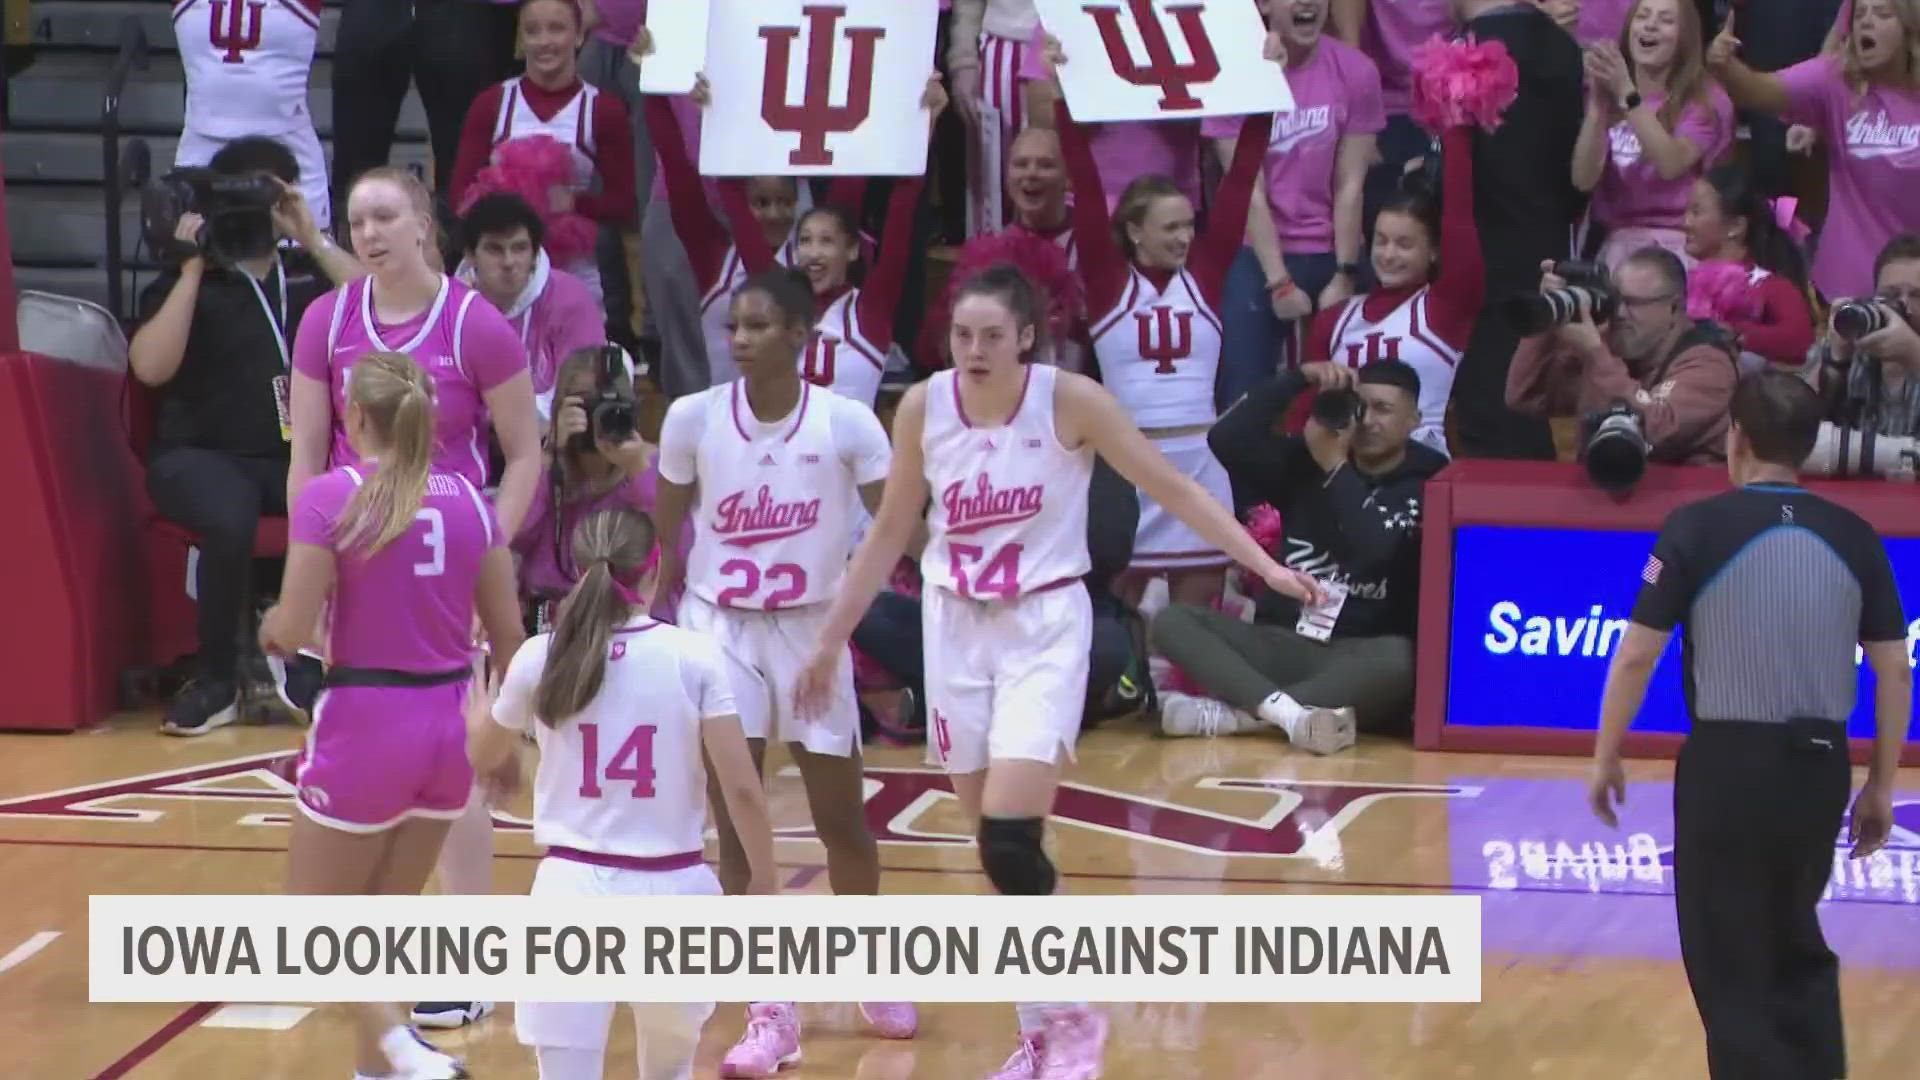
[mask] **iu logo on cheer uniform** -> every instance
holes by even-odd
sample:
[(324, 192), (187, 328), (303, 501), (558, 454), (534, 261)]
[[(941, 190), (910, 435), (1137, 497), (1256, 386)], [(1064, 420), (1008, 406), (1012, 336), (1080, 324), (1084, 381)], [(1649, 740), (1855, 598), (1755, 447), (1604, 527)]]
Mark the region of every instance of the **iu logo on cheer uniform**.
[(222, 62), (228, 64), (240, 64), (245, 62), (243, 53), (259, 48), (262, 40), (262, 23), (265, 0), (210, 0), (209, 41), (216, 50), (224, 50)]
[(1088, 14), (1094, 19), (1116, 75), (1137, 86), (1159, 86), (1163, 95), (1157, 106), (1164, 110), (1189, 110), (1202, 108), (1203, 102), (1191, 92), (1191, 85), (1211, 83), (1220, 77), (1221, 67), (1202, 19), (1205, 4), (1199, 3), (1171, 9), (1193, 59), (1184, 65), (1175, 61), (1172, 45), (1151, 0), (1128, 0), (1134, 22), (1147, 51), (1147, 64), (1137, 63), (1122, 30), (1118, 7), (1085, 8)]
[(768, 42), (761, 115), (773, 130), (799, 134), (800, 146), (790, 153), (790, 164), (797, 167), (829, 167), (835, 159), (825, 142), (827, 135), (854, 131), (869, 118), (871, 106), (873, 73), (877, 44), (886, 34), (885, 28), (847, 28), (846, 33), (852, 48), (845, 106), (831, 105), (838, 22), (846, 13), (846, 7), (822, 4), (803, 7), (809, 32), (804, 95), (799, 106), (787, 102), (787, 87), (794, 43), (801, 32), (801, 27), (762, 27), (759, 34)]
[(804, 354), (803, 377), (813, 384), (829, 389), (834, 385), (839, 339), (825, 336), (816, 332), (810, 340)]
[(1349, 367), (1358, 368), (1384, 360), (1396, 361), (1400, 359), (1400, 335), (1389, 336), (1380, 332), (1372, 332), (1365, 335), (1363, 348), (1360, 343), (1347, 344), (1347, 363)]
[(1140, 357), (1145, 361), (1156, 363), (1155, 374), (1175, 374), (1174, 362), (1191, 357), (1193, 336), (1192, 331), (1193, 311), (1176, 312), (1169, 306), (1159, 305), (1146, 312), (1136, 312), (1134, 316), (1138, 327)]

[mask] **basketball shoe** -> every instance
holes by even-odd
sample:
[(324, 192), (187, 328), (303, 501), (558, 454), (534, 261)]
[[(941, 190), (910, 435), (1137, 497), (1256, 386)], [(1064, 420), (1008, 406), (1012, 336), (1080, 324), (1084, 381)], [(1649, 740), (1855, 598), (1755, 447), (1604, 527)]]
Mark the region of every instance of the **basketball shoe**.
[(909, 1002), (864, 1002), (859, 1005), (860, 1013), (881, 1037), (889, 1039), (912, 1039), (917, 1032), (918, 1015), (915, 1005)]
[(756, 1003), (749, 1006), (747, 1029), (741, 1038), (727, 1053), (721, 1062), (719, 1076), (727, 1078), (763, 1078), (775, 1076), (780, 1070), (801, 1063), (800, 1026), (793, 1003)]
[(1020, 1045), (999, 1069), (986, 1080), (1035, 1080), (1044, 1056), (1044, 1031), (1022, 1033)]
[(422, 1002), (415, 1005), (411, 1014), (412, 1022), (423, 1027), (444, 1030), (455, 1029), (478, 1022), (495, 1012), (495, 1002)]
[(1104, 1065), (1104, 1048), (1108, 1033), (1108, 1021), (1105, 1014), (1083, 1004), (1046, 1009), (1046, 1021), (1041, 1043), (1041, 1059), (1033, 1080), (1099, 1080)]

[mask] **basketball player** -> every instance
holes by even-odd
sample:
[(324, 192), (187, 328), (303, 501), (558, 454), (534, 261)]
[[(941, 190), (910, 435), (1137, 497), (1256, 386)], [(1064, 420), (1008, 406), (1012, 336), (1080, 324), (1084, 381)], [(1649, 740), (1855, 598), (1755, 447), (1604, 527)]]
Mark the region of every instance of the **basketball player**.
[[(429, 195), (412, 173), (385, 167), (370, 171), (349, 189), (348, 209), (352, 246), (370, 273), (309, 305), (295, 338), (290, 398), (291, 448), (289, 506), (307, 482), (330, 463), (335, 467), (356, 461), (344, 429), (347, 377), (361, 356), (390, 350), (410, 356), (435, 383), (435, 464), (481, 489), (487, 481), (487, 430), (490, 422), (507, 461), (495, 500), (501, 528), (509, 538), (517, 533), (541, 476), (539, 428), (527, 358), (519, 336), (492, 303), (427, 262), (427, 244), (433, 228)], [(440, 871), (442, 891), (458, 894), (491, 893), (492, 822), (485, 799), (475, 799), (447, 843)], [(296, 709), (308, 709), (321, 661), (308, 655), (287, 665), (284, 680), (287, 702)], [(417, 1020), (439, 1026), (469, 1022), (487, 1011), (480, 1004), (420, 1013)]]
[[(1212, 204), (1207, 231), (1196, 237), (1194, 205), (1171, 180), (1159, 175), (1145, 175), (1127, 185), (1110, 220), (1101, 175), (1085, 130), (1073, 121), (1063, 97), (1055, 104), (1055, 119), (1074, 193), (1073, 219), (1094, 354), (1104, 383), (1166, 458), (1228, 508), (1234, 504), (1228, 475), (1207, 446), (1206, 435), (1216, 417), (1215, 397), (1222, 342), (1220, 310), (1227, 275), (1243, 244), (1248, 214), (1273, 121), (1272, 113), (1246, 117), (1232, 162)], [(1132, 572), (1122, 590), (1127, 600), (1137, 605), (1149, 578), (1166, 575), (1171, 602), (1209, 605), (1221, 592), (1229, 556), (1151, 498), (1143, 497)], [(1050, 42), (1055, 64), (1065, 60)]]
[[(877, 509), (891, 454), (886, 435), (870, 408), (802, 380), (795, 362), (811, 335), (814, 298), (807, 280), (793, 269), (758, 272), (735, 294), (731, 308), (733, 353), (741, 378), (675, 401), (662, 424), (657, 508), (662, 532), (675, 536), (698, 487), (699, 511), (679, 623), (714, 637), (738, 665), (736, 697), (758, 769), (768, 739), (784, 741), (801, 772), (816, 832), (826, 850), (829, 879), (837, 894), (873, 895), (880, 885), (877, 845), (866, 824), (859, 720), (850, 653), (842, 643), (828, 702), (818, 717), (804, 722), (791, 709), (795, 677), (811, 654), (827, 607), (846, 569), (857, 509)], [(793, 1003), (755, 1003), (749, 1008), (747, 1032), (721, 1063), (723, 1077), (764, 1077), (799, 1060), (799, 1024)], [(910, 1038), (917, 1030), (917, 1014), (910, 1003), (862, 1003), (863, 1015), (887, 1038)], [(726, 814), (716, 812), (722, 881), (738, 893), (747, 876), (741, 844)], [(670, 565), (660, 583), (668, 591), (679, 582), (678, 565)]]
[[(733, 687), (719, 648), (708, 637), (647, 618), (658, 550), (653, 524), (642, 514), (618, 509), (593, 515), (573, 531), (572, 556), (586, 571), (567, 599), (555, 631), (537, 635), (513, 658), (490, 716), (475, 716), (469, 745), (476, 768), (491, 772), (512, 760), (518, 736), (533, 736), (539, 747), (533, 815), (535, 841), (546, 849), (531, 889), (535, 897), (594, 896), (721, 895), (721, 885), (703, 861), (708, 759), (729, 819), (746, 851), (749, 893), (776, 893), (773, 845), (765, 796), (734, 704)], [(535, 1048), (541, 1080), (601, 1077), (614, 1003), (520, 1003), (515, 1010), (519, 1040)], [(714, 1004), (632, 1004), (642, 1080), (690, 1080), (695, 1047)]]
[(1473, 203), (1472, 130), (1464, 126), (1445, 132), (1442, 141), (1442, 206), (1438, 207), (1417, 174), (1403, 181), (1403, 190), (1383, 205), (1375, 221), (1370, 260), (1378, 287), (1318, 313), (1309, 328), (1304, 356), (1306, 363), (1328, 362), (1354, 370), (1381, 359), (1397, 359), (1410, 365), (1420, 377), (1420, 424), (1411, 437), (1443, 454), (1449, 453), (1445, 432), (1446, 413), (1457, 367), (1479, 316), (1485, 290), (1485, 274)]
[[(818, 316), (815, 331), (800, 361), (806, 380), (873, 409), (894, 339), (894, 317), (903, 293), (914, 222), (924, 181), (918, 177), (895, 178), (876, 258), (860, 286), (853, 283), (850, 276), (861, 255), (862, 240), (856, 217), (842, 204), (831, 203), (806, 211), (796, 225), (793, 265), (805, 274), (813, 289)], [(740, 185), (721, 185), (719, 192), (742, 262), (750, 275), (775, 266), (775, 253), (758, 228)], [(922, 101), (929, 114), (929, 133), (945, 110), (948, 98), (937, 72), (929, 77)], [(711, 93), (703, 75), (696, 84), (693, 97), (704, 109)]]
[[(474, 776), (467, 757), (463, 711), (471, 675), (476, 612), (497, 662), (508, 663), (522, 640), (512, 560), (493, 510), (466, 476), (432, 465), (435, 415), (431, 377), (405, 355), (381, 351), (360, 358), (349, 380), (343, 423), (353, 458), (302, 486), (288, 523), (290, 543), (279, 601), (262, 622), (261, 645), (271, 655), (285, 657), (308, 646), (323, 605), (332, 604), (327, 649), (332, 661), (297, 772), (298, 809), (289, 843), (289, 895), (413, 895), (423, 888), (452, 821), (462, 816), (471, 800)], [(357, 1076), (440, 1080), (466, 1076), (459, 1062), (423, 1043), (391, 1005), (357, 1006)]]
[[(1091, 568), (1086, 543), (1087, 490), (1095, 454), (1155, 501), (1283, 594), (1320, 604), (1324, 597), (1311, 578), (1275, 564), (1213, 494), (1180, 471), (1141, 433), (1115, 398), (1091, 379), (1033, 362), (1044, 314), (1036, 288), (1015, 270), (1005, 267), (985, 271), (958, 289), (951, 317), (950, 344), (955, 366), (908, 390), (893, 423), (894, 457), (875, 524), (861, 545), (819, 630), (819, 645), (798, 680), (796, 711), (816, 717), (836, 699), (847, 639), (904, 550), (923, 513), (931, 535), (921, 559), (930, 753), (946, 769), (965, 812), (977, 823), (981, 863), (996, 890), (1010, 896), (1054, 893), (1056, 873), (1042, 847), (1043, 824), (1059, 781), (1062, 753), (1071, 759), (1085, 700), (1092, 617), (1082, 578)], [(1107, 1021), (1081, 1002), (1021, 1005), (1022, 1044), (994, 1080), (1091, 1080), (1099, 1074)]]
[[(572, 0), (525, 0), (518, 12), (518, 40), (527, 73), (480, 92), (467, 112), (448, 192), (453, 206), (463, 207), (467, 190), (498, 148), (509, 141), (544, 136), (569, 147), (572, 165), (571, 185), (552, 191), (542, 213), (574, 212), (626, 234), (637, 230), (639, 209), (631, 118), (618, 94), (606, 94), (580, 80), (576, 54), (586, 39), (579, 9)], [(561, 267), (581, 279), (598, 302), (604, 300), (599, 268), (591, 251)]]
[(263, 3), (231, 3), (218, 0), (173, 0), (172, 19), (186, 81), (186, 118), (176, 152), (175, 167), (205, 166), (226, 142), (247, 135), (267, 135), (289, 147), (298, 162), (300, 191), (320, 231), (331, 229), (331, 211), (327, 163), (308, 106), (309, 78), (315, 51), (323, 0), (269, 0)]

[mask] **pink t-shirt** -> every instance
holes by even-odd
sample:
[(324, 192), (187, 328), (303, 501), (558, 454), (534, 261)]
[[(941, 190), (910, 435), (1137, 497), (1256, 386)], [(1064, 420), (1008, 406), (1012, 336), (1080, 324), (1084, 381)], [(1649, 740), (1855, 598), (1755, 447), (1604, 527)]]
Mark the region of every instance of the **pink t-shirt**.
[[(1377, 134), (1386, 124), (1378, 69), (1363, 53), (1331, 37), (1322, 37), (1310, 58), (1286, 72), (1296, 105), (1294, 112), (1277, 114), (1265, 167), (1269, 204), (1282, 249), (1290, 253), (1326, 253), (1334, 250), (1333, 206), (1336, 162), (1340, 143), (1344, 137)], [(1210, 139), (1233, 139), (1239, 135), (1243, 120), (1237, 117), (1216, 117), (1203, 122), (1203, 134)]]
[(1635, 0), (1583, 0), (1574, 37), (1583, 45), (1604, 41), (1617, 41), (1635, 4)]
[(427, 673), (451, 671), (470, 664), (474, 650), (472, 633), (477, 585), (486, 552), (504, 543), (495, 512), (472, 484), (457, 473), (435, 469), (429, 476), (426, 496), (410, 530), (369, 556), (357, 550), (339, 551), (335, 529), (360, 482), (373, 476), (374, 465), (334, 468), (303, 487), (289, 520), (289, 542), (330, 548), (336, 552), (336, 580), (331, 594), (329, 656), (336, 665)]
[(477, 487), (486, 484), (488, 458), (486, 394), (529, 369), (519, 334), (489, 302), (468, 287), (446, 276), (441, 293), (423, 314), (394, 325), (382, 325), (374, 318), (369, 278), (362, 278), (329, 292), (307, 308), (295, 337), (293, 365), (297, 372), (330, 385), (333, 402), (333, 435), (330, 464), (337, 467), (355, 461), (344, 427), (348, 376), (354, 363), (369, 351), (386, 350), (407, 354), (430, 373), (435, 386), (436, 467), (459, 473)]
[(1818, 56), (1777, 73), (1791, 102), (1790, 117), (1815, 129), (1829, 156), (1829, 207), (1812, 270), (1814, 284), (1829, 298), (1865, 296), (1873, 289), (1873, 263), (1880, 249), (1896, 234), (1920, 231), (1920, 202), (1913, 193), (1920, 180), (1920, 93), (1871, 87), (1858, 96), (1847, 86), (1837, 60)]
[(559, 364), (575, 350), (602, 345), (606, 341), (605, 314), (600, 304), (581, 280), (565, 270), (552, 267), (545, 288), (528, 309), (508, 321), (523, 342), (536, 396), (552, 391)]
[(594, 36), (623, 50), (630, 45), (638, 29), (645, 24), (648, 0), (595, 0), (595, 6), (599, 14), (600, 21), (592, 32)]
[[(577, 580), (563, 571), (558, 561), (553, 516), (553, 496), (551, 482), (543, 482), (538, 487), (523, 524), (510, 545), (521, 559), (520, 586), (524, 593), (540, 596), (565, 595)], [(560, 536), (569, 537), (576, 524), (603, 510), (627, 509), (651, 514), (656, 502), (658, 474), (656, 465), (597, 498), (570, 505), (563, 517)], [(676, 546), (683, 560), (691, 548), (694, 531), (692, 521), (687, 520)], [(678, 596), (668, 599), (676, 604)]]
[[(1709, 104), (1695, 104), (1683, 110), (1673, 134), (1697, 147), (1701, 155), (1691, 171), (1670, 180), (1662, 180), (1655, 165), (1643, 156), (1641, 142), (1631, 125), (1623, 120), (1607, 131), (1607, 160), (1593, 196), (1594, 220), (1612, 229), (1636, 227), (1673, 228), (1681, 227), (1692, 187), (1732, 143), (1734, 132), (1734, 112), (1729, 98), (1716, 86), (1709, 87)], [(1657, 112), (1664, 100), (1663, 95), (1646, 96), (1644, 108)]]
[(1451, 0), (1373, 0), (1368, 6), (1369, 15), (1361, 34), (1361, 48), (1377, 65), (1382, 87), (1384, 107), (1389, 114), (1405, 114), (1411, 106), (1410, 56), (1413, 49), (1436, 35), (1445, 38), (1455, 26)]

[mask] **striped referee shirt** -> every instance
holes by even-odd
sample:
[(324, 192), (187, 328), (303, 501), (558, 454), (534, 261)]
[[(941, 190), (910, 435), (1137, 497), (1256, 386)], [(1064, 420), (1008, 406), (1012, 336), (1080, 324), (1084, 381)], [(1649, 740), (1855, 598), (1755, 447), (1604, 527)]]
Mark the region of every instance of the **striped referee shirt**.
[(1668, 518), (1643, 573), (1644, 584), (1632, 615), (1635, 622), (1666, 633), (1684, 622), (1685, 696), (1693, 719), (1783, 723), (1796, 718), (1818, 718), (1844, 723), (1854, 709), (1857, 688), (1856, 643), (1906, 639), (1905, 619), (1886, 551), (1871, 525), (1851, 512), (1793, 485), (1756, 484), (1681, 508)]

